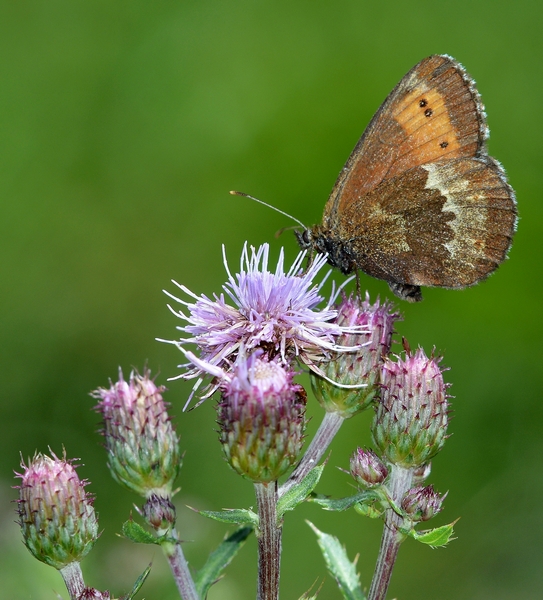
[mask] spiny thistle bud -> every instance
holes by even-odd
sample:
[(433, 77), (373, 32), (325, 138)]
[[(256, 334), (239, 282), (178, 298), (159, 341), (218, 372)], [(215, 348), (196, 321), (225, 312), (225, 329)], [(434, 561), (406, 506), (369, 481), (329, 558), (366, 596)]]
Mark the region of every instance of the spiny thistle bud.
[(442, 447), (445, 441), (448, 422), (448, 405), (445, 385), (437, 360), (433, 357), (427, 358), (422, 349), (418, 349), (413, 355), (408, 351), (405, 361), (394, 362), (388, 359), (382, 368), (381, 380), (382, 384), (381, 400), (378, 404), (372, 428), (372, 435), (375, 444), (380, 451), (391, 463), (407, 468), (416, 468), (428, 462)]
[(430, 519), (436, 514), (441, 511), (443, 501), (446, 495), (440, 496), (434, 489), (432, 485), (425, 487), (420, 486), (410, 489), (405, 495), (401, 504), (402, 509), (415, 521), (426, 521)]
[(254, 482), (264, 483), (275, 481), (296, 462), (303, 445), (306, 397), (303, 387), (292, 382), (294, 373), (282, 366), (279, 359), (268, 360), (259, 349), (247, 358), (241, 350), (232, 371), (226, 374), (221, 383), (222, 398), (217, 407), (220, 440), (227, 460), (235, 471)]
[(21, 465), (25, 472), (16, 475), (23, 481), (19, 487), (18, 512), (24, 543), (35, 558), (59, 570), (74, 562), (79, 561), (90, 551), (98, 537), (98, 525), (91, 497), (84, 489), (88, 482), (80, 480), (71, 461), (60, 459), (51, 453), (53, 458), (37, 453), (27, 467), (23, 462)]
[(170, 500), (153, 494), (148, 499), (141, 512), (148, 523), (158, 531), (163, 532), (168, 530), (175, 524), (176, 518), (176, 511), (175, 507)]
[(118, 382), (111, 385), (109, 389), (100, 388), (91, 394), (100, 400), (95, 409), (103, 415), (103, 433), (108, 454), (108, 464), (111, 474), (117, 482), (146, 498), (153, 494), (163, 497), (171, 497), (173, 484), (178, 474), (181, 464), (178, 438), (167, 413), (167, 404), (163, 399), (161, 394), (165, 388), (156, 386), (149, 376), (149, 372), (145, 372), (143, 377), (132, 371), (129, 382), (125, 382), (120, 371)]
[[(345, 296), (337, 308), (338, 312), (336, 322), (344, 332), (336, 338), (336, 343), (344, 348), (353, 348), (353, 350), (333, 353), (330, 362), (318, 364), (326, 379), (312, 372), (311, 377), (312, 388), (318, 400), (327, 412), (338, 412), (344, 418), (349, 418), (368, 407), (379, 391), (378, 385), (381, 365), (390, 351), (394, 322), (400, 318), (399, 313), (393, 312), (391, 305), (387, 303), (381, 304), (378, 299), (372, 306), (367, 293), (364, 302), (357, 295)], [(337, 386), (333, 382), (346, 386), (362, 386), (353, 388)]]
[(382, 484), (388, 476), (388, 469), (376, 454), (371, 450), (359, 448), (353, 454), (350, 461), (350, 471), (352, 476), (359, 484), (370, 487)]

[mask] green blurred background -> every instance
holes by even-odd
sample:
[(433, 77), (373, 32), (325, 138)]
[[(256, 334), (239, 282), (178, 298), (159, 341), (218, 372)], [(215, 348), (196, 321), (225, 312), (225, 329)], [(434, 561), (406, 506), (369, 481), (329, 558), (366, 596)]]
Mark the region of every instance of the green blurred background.
[[(103, 534), (83, 565), (89, 584), (121, 595), (151, 560), (154, 569), (141, 595), (150, 600), (177, 598), (161, 553), (153, 547), (135, 547), (115, 536), (137, 497), (115, 486), (107, 471), (89, 391), (115, 378), (118, 366), (142, 368), (146, 360), (161, 384), (176, 373), (182, 355), (154, 337), (173, 338), (179, 321), (168, 312), (163, 287), (173, 292), (172, 277), (198, 293), (218, 291), (225, 278), (220, 249), (224, 242), (234, 268), (245, 239), (256, 245), (269, 240), (274, 258), (283, 244), (290, 262), (298, 251), (292, 234), (273, 235), (290, 221), (253, 202), (227, 195), (231, 188), (252, 193), (310, 224), (318, 221), (335, 178), (371, 116), (394, 85), (417, 61), (432, 53), (449, 53), (462, 62), (477, 82), (489, 114), (490, 152), (504, 164), (517, 194), (521, 219), (509, 260), (485, 283), (463, 292), (429, 289), (422, 304), (400, 304), (406, 318), (397, 328), (413, 345), (442, 351), (455, 398), (450, 440), (434, 462), (431, 482), (449, 495), (435, 526), (460, 518), (450, 547), (434, 551), (409, 540), (401, 549), (389, 597), (457, 599), (541, 598), (543, 591), (542, 555), (543, 437), (541, 392), (542, 102), (542, 3), (528, 0), (435, 2), (283, 1), (90, 0), (4, 1), (0, 4), (1, 338), (0, 497), (0, 596), (7, 598), (52, 599), (54, 589), (66, 596), (59, 574), (34, 560), (22, 545), (14, 514), (13, 472), (20, 459), (49, 448), (83, 460), (80, 475), (91, 480)], [(181, 533), (190, 563), (198, 568), (228, 528), (184, 510), (185, 503), (205, 510), (254, 505), (252, 487), (226, 467), (216, 439), (213, 400), (193, 412), (181, 413), (190, 385), (175, 380), (167, 393), (186, 454), (177, 498)], [(382, 525), (351, 513), (332, 514), (306, 504), (285, 518), (282, 597), (297, 598), (316, 581), (325, 580), (319, 600), (340, 598), (304, 518), (340, 537), (352, 558), (360, 552), (358, 566), (365, 586), (370, 583)], [(345, 467), (355, 446), (369, 444), (370, 413), (344, 424), (318, 491), (340, 496), (351, 492), (349, 477), (335, 467)], [(208, 598), (246, 600), (255, 596), (256, 544), (252, 538)], [(391, 296), (385, 284), (363, 277), (371, 295)], [(320, 421), (320, 411), (310, 399), (310, 435)]]

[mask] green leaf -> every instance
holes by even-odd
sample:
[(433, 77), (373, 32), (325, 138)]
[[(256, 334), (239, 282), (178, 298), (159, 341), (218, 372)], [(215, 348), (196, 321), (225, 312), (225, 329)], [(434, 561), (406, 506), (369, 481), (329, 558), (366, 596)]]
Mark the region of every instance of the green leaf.
[(354, 510), (361, 515), (368, 517), (373, 519), (382, 517), (385, 511), (381, 506), (374, 503), (370, 503), (366, 504), (362, 503), (358, 503), (354, 505)]
[(345, 600), (366, 600), (360, 584), (359, 576), (356, 570), (356, 565), (357, 559), (353, 562), (349, 561), (346, 551), (337, 538), (331, 535), (320, 532), (311, 522), (306, 521), (316, 534), (319, 546), (323, 554), (327, 568), (335, 579)]
[(148, 532), (140, 525), (131, 519), (130, 519), (122, 525), (121, 534), (126, 538), (136, 543), (153, 544), (160, 544), (160, 540), (158, 539), (152, 534)]
[(222, 542), (210, 555), (204, 566), (197, 573), (195, 579), (195, 584), (200, 598), (206, 598), (209, 588), (219, 579), (223, 572), (244, 544), (246, 540), (253, 530), (252, 527), (245, 527), (240, 528)]
[(200, 514), (207, 517), (224, 523), (233, 524), (248, 525), (257, 529), (259, 522), (258, 515), (249, 509), (229, 509), (222, 511), (195, 511)]
[(324, 465), (320, 465), (312, 469), (303, 480), (288, 490), (285, 494), (281, 496), (277, 504), (277, 515), (278, 519), (282, 518), (285, 512), (292, 510), (306, 499), (316, 486), (321, 476), (324, 469)]
[(445, 546), (452, 539), (453, 532), (453, 528), (457, 521), (454, 521), (453, 523), (429, 530), (419, 532), (414, 529), (406, 533), (419, 542), (435, 547)]
[(344, 511), (359, 503), (368, 504), (375, 501), (379, 501), (383, 499), (383, 496), (378, 491), (372, 490), (366, 490), (349, 497), (338, 499), (332, 499), (324, 496), (316, 495), (311, 497), (310, 501), (318, 504), (326, 510), (333, 511)]
[(135, 583), (131, 592), (119, 598), (119, 600), (132, 600), (141, 588), (146, 579), (149, 574), (151, 569), (151, 564), (145, 570), (138, 578)]

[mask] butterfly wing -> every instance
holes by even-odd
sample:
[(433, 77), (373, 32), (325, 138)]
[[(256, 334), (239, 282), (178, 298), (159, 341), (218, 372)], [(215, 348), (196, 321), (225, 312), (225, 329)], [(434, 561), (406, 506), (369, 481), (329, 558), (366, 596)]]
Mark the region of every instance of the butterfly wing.
[(390, 94), (375, 115), (349, 158), (336, 183), (325, 209), (323, 223), (324, 227), (334, 227), (339, 213), (383, 182), (411, 168), (431, 162), (462, 157), (475, 157), (485, 154), (484, 144), (488, 134), (483, 106), (473, 82), (460, 64), (449, 56), (435, 55), (423, 60), (407, 73)]
[[(516, 207), (513, 190), (507, 183), (503, 170), (497, 161), (487, 156), (481, 156), (431, 162), (409, 169), (390, 179), (385, 180), (363, 197), (347, 206), (340, 214), (338, 225), (340, 236), (351, 236), (349, 243), (358, 267), (370, 275), (388, 281), (395, 293), (403, 297), (402, 286), (437, 286), (451, 288), (463, 288), (482, 280), (498, 267), (505, 258), (510, 245), (516, 222)], [(353, 234), (352, 221), (362, 223)]]

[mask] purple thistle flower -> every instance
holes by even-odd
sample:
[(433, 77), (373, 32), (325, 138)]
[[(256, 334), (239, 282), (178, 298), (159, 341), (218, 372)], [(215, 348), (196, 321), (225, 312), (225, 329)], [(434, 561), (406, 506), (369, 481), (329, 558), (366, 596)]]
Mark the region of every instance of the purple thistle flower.
[[(317, 285), (313, 281), (326, 262), (326, 257), (319, 254), (305, 272), (302, 268), (305, 252), (300, 253), (289, 270), (285, 272), (283, 248), (274, 273), (268, 269), (269, 245), (265, 244), (256, 249), (245, 244), (242, 254), (239, 273), (231, 275), (223, 246), (223, 258), (228, 277), (221, 294), (211, 299), (204, 295), (198, 296), (182, 285), (173, 282), (196, 301), (188, 302), (165, 292), (174, 300), (187, 307), (188, 311), (169, 309), (188, 324), (177, 329), (190, 336), (177, 341), (169, 341), (185, 353), (190, 362), (181, 366), (186, 371), (176, 378), (197, 379), (193, 392), (197, 389), (206, 373), (213, 372), (213, 368), (229, 370), (242, 346), (249, 353), (258, 348), (263, 348), (271, 359), (278, 355), (284, 364), (296, 358), (320, 373), (317, 364), (325, 353), (353, 349), (336, 344), (336, 338), (347, 329), (333, 322), (338, 312), (332, 306), (337, 293), (333, 293), (327, 305), (321, 310), (315, 309), (324, 298), (319, 294), (324, 281)], [(195, 343), (199, 350), (199, 358), (184, 349), (186, 343)], [(213, 382), (201, 398), (208, 398), (218, 387)], [(206, 362), (207, 368), (201, 366)]]

